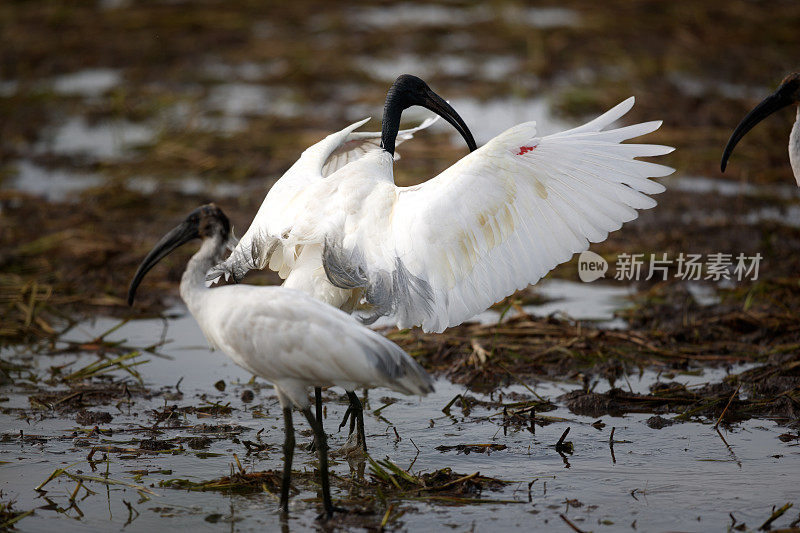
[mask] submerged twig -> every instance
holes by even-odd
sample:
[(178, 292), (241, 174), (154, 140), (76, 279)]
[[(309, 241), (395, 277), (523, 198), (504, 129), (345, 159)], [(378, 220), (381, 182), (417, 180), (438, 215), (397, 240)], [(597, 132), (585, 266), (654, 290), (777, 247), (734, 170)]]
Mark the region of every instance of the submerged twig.
[(579, 533), (586, 533), (585, 531), (579, 528), (563, 514), (559, 514), (560, 518), (572, 529), (576, 532)]
[(574, 450), (574, 444), (570, 441), (564, 441), (570, 430), (568, 426), (555, 445), (554, 444), (555, 449), (561, 453), (564, 452), (572, 454)]
[(733, 399), (737, 396), (739, 391), (741, 387), (741, 382), (731, 396), (722, 412), (719, 417), (714, 427), (716, 429), (717, 429)]
[(759, 531), (764, 531), (769, 529), (771, 524), (777, 519), (782, 516), (785, 512), (793, 506), (793, 503), (787, 502), (786, 504), (779, 508), (773, 511), (770, 517), (759, 527)]
[(451, 406), (458, 400), (462, 398), (462, 394), (458, 394), (455, 396), (442, 408), (442, 412), (449, 415)]

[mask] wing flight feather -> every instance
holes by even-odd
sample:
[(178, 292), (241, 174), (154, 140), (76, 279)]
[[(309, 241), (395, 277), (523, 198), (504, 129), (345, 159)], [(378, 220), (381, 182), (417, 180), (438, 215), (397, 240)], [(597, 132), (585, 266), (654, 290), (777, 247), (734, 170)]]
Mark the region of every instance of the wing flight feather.
[[(391, 214), (384, 225), (373, 224), (348, 235), (341, 235), (340, 254), (322, 257), (326, 268), (357, 269), (366, 289), (367, 301), (379, 307), (375, 313), (391, 315), (400, 328), (421, 325), (424, 330), (440, 332), (477, 314), (513, 292), (539, 280), (551, 269), (589, 247), (589, 242), (599, 242), (637, 216), (637, 210), (651, 208), (657, 204), (649, 195), (664, 191), (664, 186), (649, 178), (670, 175), (673, 168), (636, 159), (669, 154), (674, 148), (650, 144), (619, 144), (627, 140), (656, 131), (662, 123), (657, 121), (614, 128), (608, 127), (631, 109), (635, 99), (630, 98), (597, 118), (577, 128), (539, 138), (534, 121), (512, 127), (423, 185), (398, 189)], [(400, 290), (396, 283), (399, 279), (412, 280), (422, 290)], [(378, 294), (382, 297), (370, 300), (370, 294)]]

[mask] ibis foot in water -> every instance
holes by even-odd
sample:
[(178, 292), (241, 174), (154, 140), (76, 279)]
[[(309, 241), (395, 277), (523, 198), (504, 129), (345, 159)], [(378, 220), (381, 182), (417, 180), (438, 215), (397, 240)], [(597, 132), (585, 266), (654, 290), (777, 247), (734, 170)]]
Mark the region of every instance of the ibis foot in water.
[[(354, 391), (346, 391), (350, 403), (339, 427), (340, 431), (350, 420), (349, 436), (347, 441), (335, 454), (339, 456), (350, 456), (354, 454), (358, 455), (365, 456), (367, 451), (363, 415), (363, 406)], [(318, 420), (322, 420), (321, 388), (315, 388), (316, 415)], [(316, 451), (316, 437), (308, 446), (308, 450), (313, 452)]]
[(350, 456), (354, 454), (359, 455), (366, 456), (367, 452), (362, 405), (354, 391), (346, 391), (349, 401), (351, 402), (339, 427), (340, 430), (350, 419), (349, 437), (345, 444), (337, 451), (337, 455)]
[(328, 468), (327, 439), (321, 421), (316, 418), (309, 407), (305, 407), (302, 411), (313, 430), (315, 435), (315, 440), (317, 444), (318, 464), (321, 481), (321, 486), (323, 501), (324, 512), (319, 515), (317, 519), (322, 520), (326, 520), (332, 517), (335, 512), (348, 512), (346, 509), (334, 506), (331, 499)]
[(335, 513), (343, 513), (345, 514), (349, 512), (348, 509), (336, 506), (334, 506), (330, 509), (325, 511), (316, 516), (316, 520), (324, 521), (332, 518)]
[(342, 446), (338, 449), (331, 452), (332, 456), (339, 458), (339, 457), (347, 459), (348, 461), (367, 458), (367, 454), (363, 445), (359, 441), (357, 432), (353, 432)]
[(280, 504), (280, 509), (283, 515), (288, 513), (288, 506), (291, 476), (291, 472), (295, 443), (294, 429), (293, 424), (291, 408), (285, 406), (283, 410), (285, 425), (285, 437), (283, 450), (284, 454), (284, 461), (282, 477)]

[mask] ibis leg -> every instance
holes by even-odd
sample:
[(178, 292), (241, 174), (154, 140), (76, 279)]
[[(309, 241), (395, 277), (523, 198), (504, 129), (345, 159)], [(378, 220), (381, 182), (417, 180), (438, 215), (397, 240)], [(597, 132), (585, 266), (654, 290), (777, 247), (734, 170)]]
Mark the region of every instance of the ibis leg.
[[(315, 387), (314, 391), (315, 393), (315, 401), (316, 417), (322, 424), (322, 391), (321, 387)], [(308, 446), (308, 450), (312, 452), (316, 451), (317, 447), (315, 438), (312, 438), (312, 442)]]
[(354, 391), (346, 391), (347, 395), (350, 401), (350, 405), (349, 409), (352, 410), (351, 427), (350, 432), (352, 433), (353, 429), (352, 424), (352, 418), (355, 419), (357, 431), (357, 443), (364, 453), (367, 451), (365, 433), (362, 404)]
[(282, 478), (280, 504), (280, 508), (283, 513), (288, 513), (288, 504), (291, 476), (291, 472), (295, 442), (294, 429), (293, 424), (291, 408), (285, 406), (283, 410), (285, 422), (285, 438), (283, 450), (284, 452), (284, 462)]
[(326, 437), (321, 421), (317, 420), (309, 407), (302, 409), (314, 433), (317, 449), (323, 499), (324, 512), (320, 517), (331, 518), (334, 512), (346, 512), (346, 510), (338, 507), (333, 506), (330, 493), (330, 488), (328, 466), (328, 459)]
[(321, 425), (323, 418), (322, 407), (322, 391), (321, 387), (315, 387), (315, 400), (316, 418)]

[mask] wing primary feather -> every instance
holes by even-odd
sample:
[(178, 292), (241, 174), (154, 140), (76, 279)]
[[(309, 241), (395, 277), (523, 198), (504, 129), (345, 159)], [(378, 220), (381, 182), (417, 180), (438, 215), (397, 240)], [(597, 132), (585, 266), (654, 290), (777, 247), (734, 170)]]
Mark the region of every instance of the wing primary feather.
[(347, 261), (343, 248), (339, 245), (329, 239), (325, 239), (322, 257), (323, 268), (330, 283), (336, 287), (343, 289), (351, 289), (367, 287), (368, 281), (367, 276), (362, 266), (363, 262), (363, 258), (356, 248), (351, 254), (351, 258), (356, 257), (362, 259), (355, 264), (351, 261)]
[(621, 143), (656, 130), (661, 124), (660, 120), (619, 127), (613, 125), (631, 109), (635, 101), (631, 97), (588, 123), (554, 135), (537, 137), (533, 121), (515, 126), (422, 185), (396, 189), (393, 200), (360, 211), (368, 214), (347, 223), (356, 230), (333, 236), (333, 241), (324, 243), (323, 265), (330, 281), (337, 287), (356, 290), (372, 308), (361, 321), (372, 322), (380, 315), (390, 315), (399, 327), (421, 325), (424, 331), (438, 331), (458, 323), (522, 287), (539, 280), (556, 266), (638, 216), (637, 209), (648, 209), (657, 203), (649, 195), (664, 191), (663, 185), (651, 180), (673, 172), (669, 167), (637, 159), (668, 154), (672, 148), (654, 144)]

